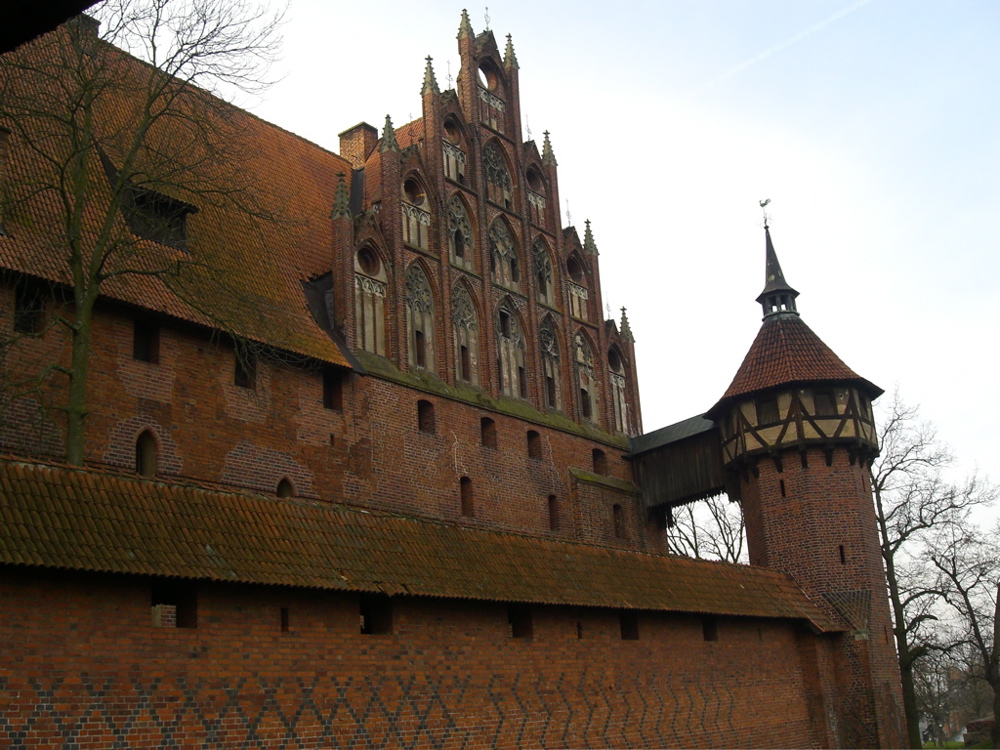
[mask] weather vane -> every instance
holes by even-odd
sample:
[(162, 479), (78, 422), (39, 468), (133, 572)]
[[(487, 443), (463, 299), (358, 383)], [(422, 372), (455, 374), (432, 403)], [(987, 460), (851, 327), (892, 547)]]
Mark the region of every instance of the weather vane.
[(453, 81), (451, 72), (450, 67), (450, 60), (446, 61), (447, 65), (447, 89), (451, 89), (453, 84), (452, 81)]
[(765, 199), (758, 202), (762, 210), (765, 230), (768, 228), (769, 216), (766, 211), (766, 207), (768, 206), (772, 199)]

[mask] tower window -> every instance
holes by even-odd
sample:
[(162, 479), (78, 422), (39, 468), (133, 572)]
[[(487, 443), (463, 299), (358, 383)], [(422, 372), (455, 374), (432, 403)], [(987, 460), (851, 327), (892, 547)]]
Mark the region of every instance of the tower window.
[(483, 446), (495, 449), (497, 446), (497, 437), (495, 421), (487, 417), (481, 417), (481, 443)]
[(549, 530), (554, 531), (558, 530), (559, 526), (559, 510), (557, 497), (554, 495), (549, 495), (548, 500)]
[(149, 430), (145, 430), (139, 436), (136, 443), (136, 472), (141, 476), (145, 478), (150, 478), (155, 476), (157, 471), (157, 444), (153, 435)]
[(599, 449), (593, 449), (592, 454), (592, 459), (593, 471), (598, 474), (607, 474), (607, 458), (605, 452)]
[(629, 610), (623, 610), (619, 612), (620, 628), (620, 635), (622, 640), (639, 640), (639, 636), (638, 617), (636, 612)]
[(816, 415), (825, 416), (837, 415), (837, 407), (835, 395), (832, 389), (816, 389), (814, 392), (814, 405)]
[(460, 490), (461, 514), (466, 517), (474, 517), (474, 503), (472, 481), (469, 477), (462, 477), (460, 480)]
[(425, 400), (420, 400), (418, 403), (418, 428), (420, 432), (428, 434), (435, 434), (436, 430), (435, 423), (434, 405), (430, 402)]
[(337, 411), (341, 411), (343, 407), (343, 374), (340, 372), (331, 368), (328, 368), (323, 370), (323, 408)]
[(508, 620), (509, 636), (512, 638), (523, 638), (528, 639), (532, 638), (533, 631), (531, 613), (530, 607), (513, 605), (508, 608)]
[(133, 326), (133, 359), (157, 365), (159, 361), (159, 351), (160, 333), (159, 326), (151, 322), (140, 320), (135, 320)]
[(359, 602), (360, 618), (360, 633), (367, 635), (383, 635), (392, 633), (392, 610), (390, 598), (386, 595), (380, 594), (361, 595)]
[(777, 401), (775, 397), (758, 399), (756, 403), (758, 425), (764, 425), (776, 423), (780, 420)]
[(540, 435), (537, 431), (529, 430), (527, 433), (527, 441), (528, 457), (535, 459), (542, 459), (542, 447)]

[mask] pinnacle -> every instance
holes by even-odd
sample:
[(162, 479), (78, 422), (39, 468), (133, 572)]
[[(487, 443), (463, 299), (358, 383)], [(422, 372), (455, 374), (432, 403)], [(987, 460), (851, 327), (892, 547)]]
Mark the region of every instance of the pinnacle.
[(400, 150), (396, 138), (394, 129), (389, 115), (387, 113), (381, 143), (379, 150), (381, 152), (394, 151), (398, 152)]
[(621, 316), (620, 334), (623, 340), (634, 343), (635, 340), (630, 327), (630, 324), (627, 317), (626, 309), (623, 305), (621, 309), (622, 317)]
[(787, 313), (798, 315), (795, 302), (798, 292), (791, 287), (785, 279), (772, 243), (769, 228), (765, 225), (766, 246), (765, 251), (765, 286), (756, 301), (763, 306), (765, 317), (776, 314)]
[(593, 235), (591, 228), (591, 223), (588, 218), (585, 222), (585, 231), (583, 245), (584, 251), (588, 254), (596, 256), (599, 254)]
[(549, 136), (549, 131), (544, 131), (544, 139), (542, 153), (542, 163), (546, 165), (557, 166), (557, 162), (554, 155)]
[(440, 92), (434, 73), (432, 65), (432, 57), (428, 56), (426, 59), (426, 63), (425, 74), (421, 94), (422, 95), (429, 93), (440, 94)]
[(351, 214), (349, 200), (349, 195), (345, 180), (345, 175), (342, 173), (338, 173), (338, 183), (333, 208), (330, 217), (332, 219), (344, 218), (351, 219)]
[(503, 60), (505, 68), (512, 68), (517, 69), (519, 66), (513, 47), (511, 34), (508, 34), (506, 38), (507, 42)]
[(459, 30), (457, 38), (460, 40), (467, 37), (474, 38), (474, 34), (468, 15), (467, 10), (463, 8)]

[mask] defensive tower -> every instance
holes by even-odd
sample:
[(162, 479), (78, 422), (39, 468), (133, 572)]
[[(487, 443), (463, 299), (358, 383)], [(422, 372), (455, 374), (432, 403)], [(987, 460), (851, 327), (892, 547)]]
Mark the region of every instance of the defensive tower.
[(883, 391), (851, 370), (802, 320), (796, 306), (797, 291), (786, 282), (765, 224), (766, 256), (766, 285), (757, 299), (764, 313), (761, 329), (725, 394), (708, 414), (718, 425), (730, 493), (742, 503), (751, 565), (780, 569), (793, 576), (812, 598), (842, 622), (847, 632), (833, 658), (845, 660), (842, 684), (835, 686), (837, 710), (828, 705), (824, 722), (842, 746), (900, 747), (899, 683), (891, 639), (888, 604), (867, 468), (879, 451), (871, 404)]

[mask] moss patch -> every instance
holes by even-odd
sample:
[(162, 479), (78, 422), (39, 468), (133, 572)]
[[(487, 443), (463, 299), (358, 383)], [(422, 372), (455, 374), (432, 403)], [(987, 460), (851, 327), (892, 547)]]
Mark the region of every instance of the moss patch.
[(639, 494), (638, 489), (633, 483), (613, 477), (601, 475), (574, 467), (569, 467), (569, 473), (576, 479), (583, 482), (601, 485), (615, 490), (635, 495)]

